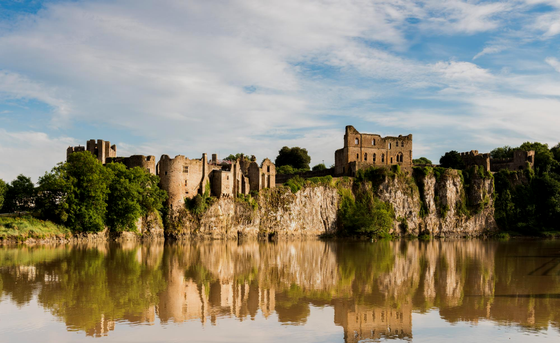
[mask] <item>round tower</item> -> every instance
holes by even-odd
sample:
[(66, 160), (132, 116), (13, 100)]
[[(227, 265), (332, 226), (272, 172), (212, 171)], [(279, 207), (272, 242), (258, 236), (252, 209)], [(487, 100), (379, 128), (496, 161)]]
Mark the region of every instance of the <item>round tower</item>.
[(183, 170), (185, 159), (185, 157), (181, 155), (176, 156), (175, 158), (171, 158), (167, 155), (162, 155), (162, 156), (158, 164), (158, 169), (160, 180), (160, 187), (168, 193), (167, 205), (172, 209), (176, 210), (184, 206), (185, 188), (185, 183), (183, 174)]

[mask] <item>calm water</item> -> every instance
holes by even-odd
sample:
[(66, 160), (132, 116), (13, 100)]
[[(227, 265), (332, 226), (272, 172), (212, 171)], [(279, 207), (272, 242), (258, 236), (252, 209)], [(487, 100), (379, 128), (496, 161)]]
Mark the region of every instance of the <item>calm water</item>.
[(335, 342), (384, 341), (474, 342), (497, 341), (517, 342), (560, 341), (560, 241), (494, 241), (462, 240), (458, 241), (406, 242), (322, 242), (318, 241), (263, 243), (209, 242), (194, 244), (113, 245), (18, 248), (0, 247), (0, 342), (77, 342), (81, 341), (144, 342), (259, 342), (284, 341)]

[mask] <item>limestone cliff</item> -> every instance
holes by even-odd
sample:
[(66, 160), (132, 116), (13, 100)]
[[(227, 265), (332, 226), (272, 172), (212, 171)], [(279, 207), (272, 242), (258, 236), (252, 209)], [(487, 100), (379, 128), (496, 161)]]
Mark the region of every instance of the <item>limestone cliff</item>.
[(203, 215), (197, 216), (185, 210), (174, 213), (170, 220), (168, 235), (174, 238), (181, 238), (192, 237), (218, 239), (222, 238), (253, 237), (262, 236), (266, 237), (279, 236), (301, 237), (306, 236), (316, 236), (326, 233), (334, 233), (336, 229), (336, 220), (339, 198), (338, 190), (333, 187), (321, 186), (307, 187), (294, 194), (286, 187), (280, 187), (262, 190), (253, 204), (243, 199), (221, 198), (214, 203)]
[[(167, 225), (167, 236), (178, 239), (191, 237), (217, 239), (245, 237), (313, 237), (323, 234), (335, 233), (337, 228), (337, 215), (341, 197), (338, 187), (355, 188), (359, 186), (350, 181), (344, 186), (311, 186), (305, 187), (293, 194), (288, 187), (280, 187), (262, 190), (256, 199), (219, 198), (204, 213), (196, 215), (184, 209), (174, 213), (169, 217)], [(415, 183), (411, 177), (403, 174), (393, 177), (386, 176), (375, 190), (369, 186), (381, 200), (392, 205), (395, 215), (392, 233), (398, 235), (412, 234), (417, 235), (428, 233), (435, 236), (477, 236), (495, 228), (492, 194), (494, 190), (492, 178), (472, 178), (467, 188), (461, 175), (456, 171), (450, 170), (437, 177), (431, 174), (418, 177)]]
[(494, 218), (493, 196), (494, 190), (493, 179), (481, 177), (474, 174), (467, 187), (461, 175), (457, 170), (448, 170), (438, 177), (431, 173), (417, 177), (416, 185), (406, 181), (406, 177), (399, 176), (394, 178), (387, 177), (379, 187), (377, 194), (381, 200), (390, 203), (393, 207), (397, 220), (394, 224), (393, 233), (402, 235), (407, 234), (419, 235), (428, 234), (435, 236), (477, 236), (496, 229)]

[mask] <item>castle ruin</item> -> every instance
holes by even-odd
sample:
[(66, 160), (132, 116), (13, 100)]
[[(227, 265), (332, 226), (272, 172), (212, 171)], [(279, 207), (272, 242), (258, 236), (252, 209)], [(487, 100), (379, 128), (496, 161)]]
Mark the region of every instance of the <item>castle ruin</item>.
[(171, 208), (177, 209), (184, 206), (185, 198), (191, 198), (209, 191), (211, 195), (218, 197), (230, 197), (239, 194), (248, 194), (252, 191), (258, 191), (264, 188), (274, 188), (276, 184), (276, 167), (269, 159), (264, 159), (260, 166), (254, 157), (250, 160), (243, 156), (235, 161), (219, 161), (217, 154), (212, 154), (212, 158), (209, 162), (205, 152), (200, 159), (190, 159), (182, 155), (172, 158), (167, 155), (162, 155), (157, 165), (155, 156), (134, 155), (129, 157), (117, 157), (116, 145), (111, 146), (110, 142), (101, 140), (89, 140), (86, 147), (81, 146), (69, 147), (67, 151), (67, 157), (74, 152), (90, 151), (102, 163), (122, 163), (128, 168), (139, 167), (160, 178), (160, 187), (168, 193), (167, 205)]
[(504, 159), (497, 159), (491, 158), (491, 154), (487, 153), (480, 154), (477, 150), (472, 150), (469, 152), (460, 153), (462, 159), (466, 167), (477, 166), (482, 166), (485, 171), (497, 172), (503, 169), (512, 170), (512, 171), (533, 168), (535, 152), (533, 151), (513, 150), (513, 157)]
[(412, 168), (412, 134), (405, 136), (400, 135), (397, 137), (392, 136), (382, 137), (378, 134), (360, 133), (352, 126), (346, 126), (344, 138), (344, 148), (335, 151), (335, 176), (355, 176), (358, 170), (374, 166), (378, 167), (396, 165), (406, 168)]

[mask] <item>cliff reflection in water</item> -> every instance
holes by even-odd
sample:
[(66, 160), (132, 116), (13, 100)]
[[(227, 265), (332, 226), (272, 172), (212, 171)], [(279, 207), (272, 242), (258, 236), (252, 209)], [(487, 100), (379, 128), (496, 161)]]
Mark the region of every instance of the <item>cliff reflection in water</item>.
[(460, 241), (405, 242), (327, 242), (315, 241), (270, 243), (254, 242), (201, 242), (194, 244), (113, 245), (22, 248), (0, 248), (0, 289), (4, 300), (23, 306), (35, 298), (40, 305), (65, 322), (68, 330), (83, 331), (90, 336), (102, 336), (114, 329), (115, 323), (148, 324), (197, 320), (203, 324), (218, 325), (223, 318), (254, 319), (258, 316), (288, 324), (305, 325), (311, 313), (310, 306), (329, 306), (335, 309), (334, 325), (342, 326), (347, 343), (369, 338), (412, 338), (412, 311), (423, 313), (436, 308), (442, 318), (449, 322), (491, 320), (500, 325), (516, 325), (532, 330), (546, 329), (550, 326), (558, 328), (560, 317), (560, 243), (553, 241), (529, 242)]

